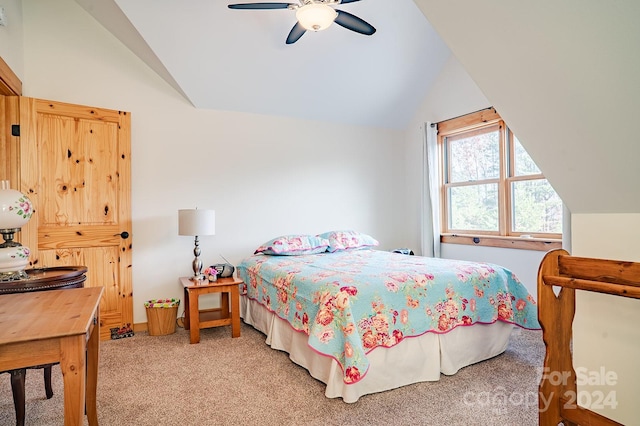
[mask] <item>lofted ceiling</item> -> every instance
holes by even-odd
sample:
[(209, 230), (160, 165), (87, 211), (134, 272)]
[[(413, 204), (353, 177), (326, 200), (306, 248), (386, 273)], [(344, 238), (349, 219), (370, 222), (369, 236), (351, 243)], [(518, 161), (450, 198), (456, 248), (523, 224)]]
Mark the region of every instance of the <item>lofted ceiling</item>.
[(197, 108), (244, 112), (397, 129), (406, 127), (451, 53), (412, 0), (363, 0), (335, 6), (340, 10), (356, 15), (374, 26), (377, 31), (371, 36), (362, 35), (335, 24), (321, 32), (307, 31), (296, 44), (286, 45), (285, 41), (296, 20), (294, 11), (284, 9), (270, 10), (233, 10), (226, 7), (231, 3), (244, 3), (240, 0), (75, 0), (80, 5)]
[(640, 213), (640, 168), (637, 163), (640, 155), (636, 124), (640, 110), (640, 25), (640, 2), (636, 0), (547, 0), (525, 1), (490, 0), (414, 0), (446, 42), (455, 56), (512, 129), (568, 207), (572, 213)]

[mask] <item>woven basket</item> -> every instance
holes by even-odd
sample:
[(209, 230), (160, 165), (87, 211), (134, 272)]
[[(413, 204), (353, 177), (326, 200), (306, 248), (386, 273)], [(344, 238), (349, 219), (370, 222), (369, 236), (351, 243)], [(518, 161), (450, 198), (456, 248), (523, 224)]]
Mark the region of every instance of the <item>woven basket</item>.
[(176, 299), (161, 299), (157, 300), (151, 300), (145, 303), (146, 312), (148, 321), (148, 333), (152, 336), (156, 336), (167, 335), (175, 333), (178, 307), (179, 307), (180, 300)]

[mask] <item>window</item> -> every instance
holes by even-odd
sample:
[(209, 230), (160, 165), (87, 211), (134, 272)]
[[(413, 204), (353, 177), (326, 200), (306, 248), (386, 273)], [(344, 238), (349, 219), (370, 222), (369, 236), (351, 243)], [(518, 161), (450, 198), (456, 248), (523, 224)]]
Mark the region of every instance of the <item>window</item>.
[[(459, 235), (556, 240), (561, 238), (562, 228), (562, 201), (516, 137), (493, 108), (438, 123), (438, 140), (442, 167), (441, 179), (442, 217), (443, 235)], [(472, 242), (477, 243), (477, 237)]]

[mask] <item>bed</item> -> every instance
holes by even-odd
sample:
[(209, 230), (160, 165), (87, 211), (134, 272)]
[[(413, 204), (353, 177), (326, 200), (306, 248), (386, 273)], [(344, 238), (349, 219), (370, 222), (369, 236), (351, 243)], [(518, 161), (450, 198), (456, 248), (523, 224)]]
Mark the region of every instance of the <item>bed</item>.
[[(296, 242), (293, 250), (285, 250), (271, 239), (238, 265), (238, 274), (245, 284), (241, 297), (241, 318), (267, 336), (266, 341), (272, 348), (288, 352), (292, 361), (307, 369), (312, 376), (326, 384), (325, 395), (329, 398), (341, 398), (348, 403), (356, 402), (361, 396), (423, 381), (438, 381), (441, 374), (452, 375), (465, 366), (491, 358), (504, 352), (514, 325), (535, 330), (539, 328), (535, 301), (511, 271), (495, 265), (405, 255), (375, 249), (376, 241), (357, 234), (351, 243), (345, 242), (344, 232), (335, 233), (343, 244), (330, 239), (327, 247), (318, 241)], [(291, 236), (285, 236), (284, 246), (291, 248)]]
[[(589, 291), (640, 299), (640, 263), (632, 262), (571, 256), (566, 250), (559, 249), (548, 252), (542, 260), (539, 268), (538, 277), (539, 319), (543, 332), (543, 338), (546, 349), (542, 376), (539, 388), (539, 424), (544, 426), (562, 423), (568, 425), (578, 424), (593, 425), (619, 425), (621, 424), (576, 404), (577, 380), (572, 358), (572, 328), (575, 311), (575, 290)], [(558, 292), (554, 292), (554, 286), (561, 287)], [(567, 378), (558, 381), (559, 374)]]

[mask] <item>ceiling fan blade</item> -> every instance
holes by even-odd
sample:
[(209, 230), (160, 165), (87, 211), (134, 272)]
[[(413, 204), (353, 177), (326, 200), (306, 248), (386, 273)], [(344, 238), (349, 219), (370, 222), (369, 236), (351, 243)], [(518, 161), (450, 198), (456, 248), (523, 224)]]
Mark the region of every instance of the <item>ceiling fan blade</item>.
[(356, 32), (366, 35), (371, 35), (375, 33), (376, 29), (371, 25), (365, 21), (358, 17), (349, 13), (344, 11), (336, 10), (338, 14), (334, 22), (343, 27)]
[(296, 23), (290, 32), (286, 40), (286, 44), (292, 44), (299, 40), (306, 31), (306, 29), (298, 22), (296, 22)]
[(343, 0), (339, 3), (342, 4), (352, 3), (354, 2), (361, 1), (359, 0)]
[(267, 2), (263, 3), (254, 3), (232, 4), (228, 5), (228, 8), (233, 9), (258, 9), (262, 10), (267, 9), (288, 9), (291, 4), (289, 3)]

